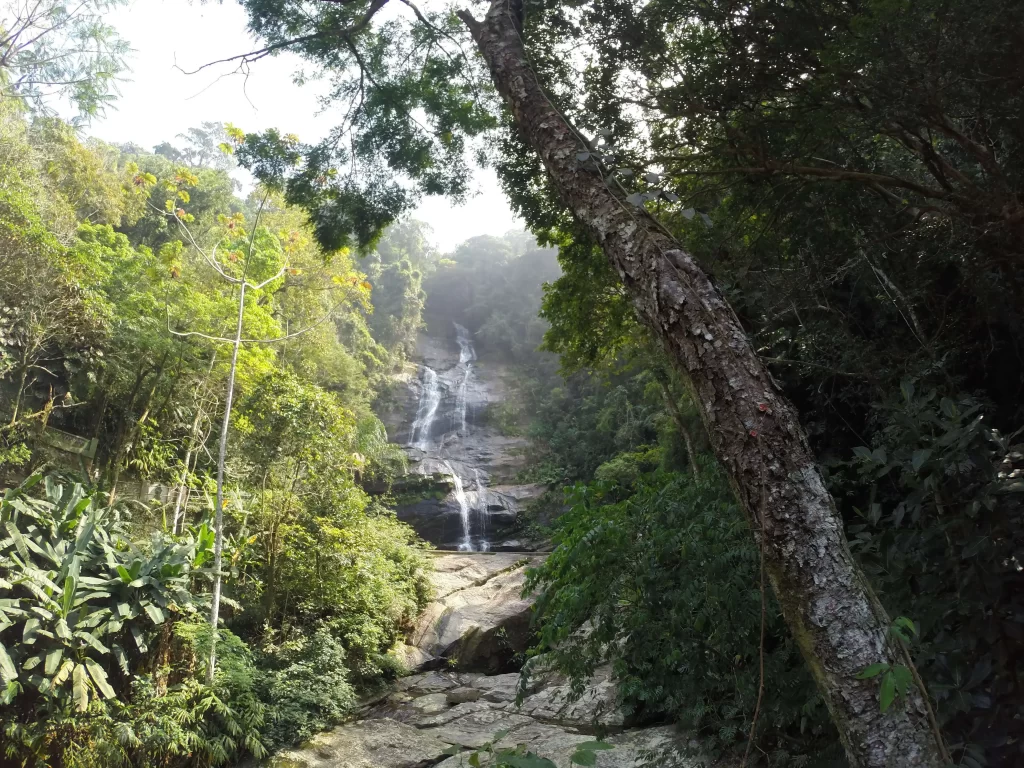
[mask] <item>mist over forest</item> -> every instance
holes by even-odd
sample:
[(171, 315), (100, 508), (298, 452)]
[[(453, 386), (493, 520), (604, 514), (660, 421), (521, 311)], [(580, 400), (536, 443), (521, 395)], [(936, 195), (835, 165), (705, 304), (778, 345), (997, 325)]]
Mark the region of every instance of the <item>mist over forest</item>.
[[(259, 77), (259, 65), (295, 57), (295, 88), (316, 87), (330, 130), (322, 137), (297, 136), (284, 111), (276, 128), (256, 131), (206, 118), (152, 146), (105, 141), (95, 127), (114, 110), (133, 110), (118, 90), (148, 47), (112, 26), (122, 0), (11, 0), (0, 14), (0, 767), (548, 768), (552, 767), (997, 768), (1024, 765), (1024, 282), (1024, 34), (1020, 2), (681, 0), (414, 4), (405, 0), (239, 0), (252, 50), (203, 50), (211, 76)], [(496, 174), (507, 204), (526, 227), (503, 232), (504, 208), (485, 221), (458, 216), (483, 172)], [(425, 199), (450, 200), (454, 214), (432, 222), (415, 213)]]

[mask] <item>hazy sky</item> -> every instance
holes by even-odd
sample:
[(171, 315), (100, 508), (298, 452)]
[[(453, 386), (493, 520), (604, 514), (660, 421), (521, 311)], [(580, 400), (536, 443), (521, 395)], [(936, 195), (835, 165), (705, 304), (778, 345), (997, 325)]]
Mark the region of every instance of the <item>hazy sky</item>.
[[(246, 32), (246, 14), (234, 0), (204, 4), (182, 0), (134, 0), (106, 17), (135, 50), (130, 60), (130, 81), (123, 83), (115, 108), (88, 129), (92, 135), (112, 143), (133, 142), (148, 149), (206, 121), (230, 122), (249, 132), (275, 127), (311, 142), (321, 138), (333, 124), (330, 112), (318, 115), (318, 83), (297, 87), (291, 82), (291, 74), (302, 65), (298, 58), (287, 54), (256, 62), (247, 81), (226, 66), (188, 76), (175, 69), (175, 63), (185, 70), (256, 47)], [(453, 208), (445, 199), (427, 198), (414, 215), (432, 225), (437, 243), (444, 251), (473, 235), (502, 233), (522, 226), (509, 209), (493, 171), (475, 169), (473, 185), (479, 193), (462, 206)]]

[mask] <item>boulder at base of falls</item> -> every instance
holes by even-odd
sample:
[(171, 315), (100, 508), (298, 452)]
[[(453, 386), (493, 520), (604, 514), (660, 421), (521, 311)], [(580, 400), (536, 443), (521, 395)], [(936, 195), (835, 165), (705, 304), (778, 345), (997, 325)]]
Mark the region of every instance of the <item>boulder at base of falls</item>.
[(404, 643), (399, 643), (390, 649), (389, 653), (408, 673), (417, 673), (431, 668), (436, 665), (436, 659), (415, 646), (411, 646)]
[(449, 745), (430, 733), (391, 719), (363, 720), (318, 735), (300, 749), (281, 753), (271, 760), (270, 768), (428, 768), (442, 759)]
[(508, 671), (516, 655), (526, 650), (530, 639), (530, 614), (532, 600), (521, 596), (525, 580), (525, 568), (540, 559), (505, 555), (474, 555), (452, 554), (435, 557), (435, 584), (440, 597), (429, 605), (419, 619), (408, 642), (428, 656), (461, 669), (494, 673)]

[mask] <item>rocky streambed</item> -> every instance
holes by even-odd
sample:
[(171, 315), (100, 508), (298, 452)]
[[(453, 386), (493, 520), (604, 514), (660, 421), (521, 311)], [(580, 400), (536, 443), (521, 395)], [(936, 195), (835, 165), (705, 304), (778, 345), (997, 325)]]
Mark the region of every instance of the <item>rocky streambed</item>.
[[(606, 670), (593, 677), (580, 699), (570, 700), (567, 680), (552, 672), (533, 675), (520, 703), (516, 703), (520, 674), (515, 670), (528, 643), (530, 600), (521, 598), (526, 566), (541, 555), (447, 553), (437, 555), (434, 579), (437, 596), (419, 620), (406, 645), (394, 650), (415, 673), (398, 681), (393, 690), (365, 704), (359, 720), (315, 737), (300, 749), (276, 756), (273, 768), (454, 768), (468, 764), (469, 754), (502, 733), (495, 746), (502, 748), (526, 744), (532, 752), (552, 760), (558, 768), (568, 768), (576, 746), (600, 736), (615, 748), (596, 754), (599, 768), (638, 768), (645, 765), (685, 768), (698, 762), (678, 755), (687, 741), (671, 725), (631, 729), (615, 703), (615, 687)], [(461, 755), (451, 755), (453, 745), (467, 751)]]

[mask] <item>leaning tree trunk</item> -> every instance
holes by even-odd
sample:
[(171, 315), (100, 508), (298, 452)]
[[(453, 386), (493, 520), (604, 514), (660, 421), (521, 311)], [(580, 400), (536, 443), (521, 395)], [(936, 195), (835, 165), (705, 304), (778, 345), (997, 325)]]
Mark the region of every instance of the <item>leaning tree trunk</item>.
[(889, 621), (851, 556), (837, 509), (823, 481), (794, 408), (776, 388), (730, 306), (690, 254), (661, 231), (651, 216), (625, 202), (598, 170), (587, 170), (576, 157), (588, 147), (546, 96), (528, 62), (509, 0), (494, 0), (483, 22), (462, 13), (523, 138), (538, 152), (563, 201), (597, 239), (641, 315), (691, 381), (715, 455), (724, 466), (754, 530), (762, 538), (765, 565), (787, 621), (827, 703), (851, 763), (856, 768), (933, 768), (942, 764), (937, 734), (929, 727), (926, 702), (915, 688), (906, 702), (880, 713), (878, 679), (858, 680), (857, 673), (875, 662), (900, 663), (899, 652), (886, 641)]

